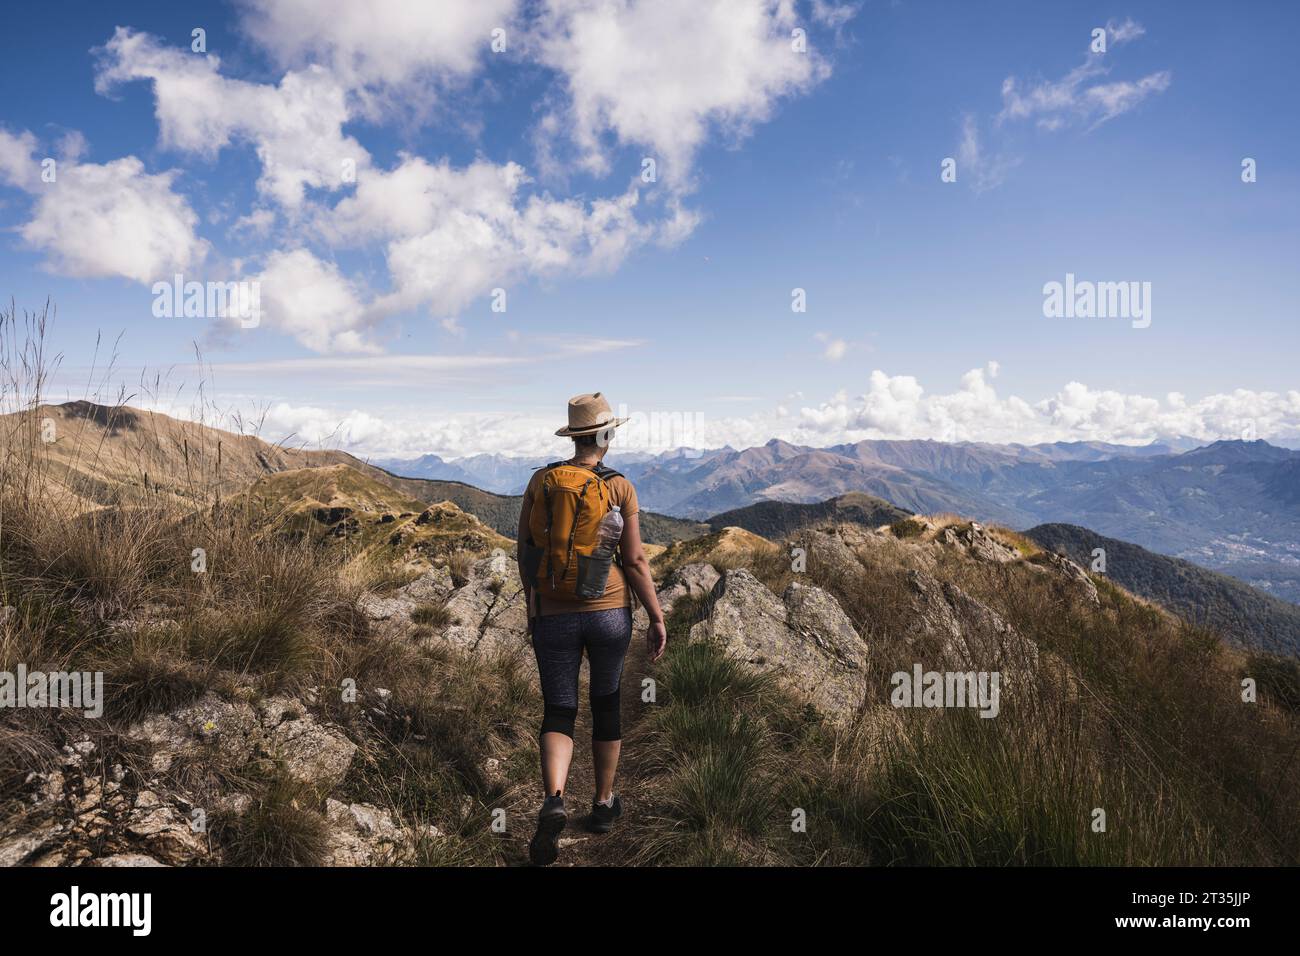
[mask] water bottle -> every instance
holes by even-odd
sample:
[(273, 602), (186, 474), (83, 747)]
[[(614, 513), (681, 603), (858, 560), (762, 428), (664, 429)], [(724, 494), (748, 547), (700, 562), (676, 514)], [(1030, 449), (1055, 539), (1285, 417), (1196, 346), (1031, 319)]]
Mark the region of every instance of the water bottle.
[(612, 557), (621, 537), (624, 525), (620, 506), (612, 505), (610, 510), (602, 519), (597, 531), (597, 543), (592, 556), (603, 559)]

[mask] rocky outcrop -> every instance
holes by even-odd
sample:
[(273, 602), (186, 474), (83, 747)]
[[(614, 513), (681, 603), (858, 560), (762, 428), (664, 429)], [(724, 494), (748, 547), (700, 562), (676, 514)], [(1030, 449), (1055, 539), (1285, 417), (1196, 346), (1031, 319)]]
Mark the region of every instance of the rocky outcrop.
[(318, 723), (297, 700), (273, 697), (255, 707), (246, 700), (226, 700), (210, 692), (194, 703), (168, 714), (151, 716), (127, 729), (127, 736), (146, 745), (152, 770), (160, 773), (169, 770), (177, 759), (197, 759), (229, 769), (240, 768), (256, 758), (278, 763), (290, 778), (326, 791), (341, 783), (357, 747), (338, 729)]
[(1038, 657), (1037, 645), (1021, 635), (993, 610), (973, 598), (957, 586), (920, 571), (910, 571), (906, 579), (913, 594), (912, 612), (905, 630), (901, 636), (918, 661), (933, 669), (944, 668), (957, 671), (998, 671), (1036, 666)]
[(370, 620), (379, 622), (390, 621), (397, 624), (409, 624), (412, 612), (420, 605), (445, 602), (454, 590), (454, 584), (449, 569), (445, 566), (437, 566), (422, 574), (419, 578), (400, 588), (390, 596), (365, 595), (359, 603), (361, 610)]
[(168, 714), (150, 715), (127, 730), (127, 737), (145, 744), (153, 771), (160, 772), (168, 771), (178, 757), (205, 757), (228, 767), (242, 766), (252, 758), (255, 747), (255, 733), (259, 730), (256, 710), (244, 700), (228, 701), (210, 692), (193, 704)]
[(126, 831), (148, 847), (152, 855), (173, 865), (192, 862), (208, 854), (207, 841), (176, 808), (151, 791), (146, 790), (137, 794), (132, 811), (126, 824)]
[(283, 722), (272, 729), (263, 752), (282, 765), (285, 775), (297, 781), (328, 792), (340, 783), (346, 775), (357, 748), (340, 730), (318, 724), (310, 716)]
[(701, 598), (710, 593), (720, 577), (719, 573), (712, 565), (705, 563), (692, 563), (683, 566), (671, 573), (658, 593), (658, 598), (662, 612), (666, 617), (671, 611), (674, 603), (681, 598)]
[[(138, 722), (125, 735), (143, 747), (141, 777), (116, 764), (106, 773), (92, 741), (84, 739), (66, 746), (58, 769), (29, 775), (31, 809), (14, 833), (0, 833), (0, 865), (168, 866), (221, 861), (221, 851), (207, 836), (207, 821), (221, 817), (232, 820), (245, 816), (256, 803), (248, 793), (205, 791), (202, 799), (187, 791), (187, 780), (199, 780), (180, 764), (190, 759), (205, 771), (245, 770), (260, 763), (324, 796), (344, 780), (357, 748), (339, 728), (317, 721), (299, 699), (277, 695), (253, 701), (250, 694), (229, 701), (210, 693), (191, 704)], [(415, 827), (397, 820), (392, 812), (367, 803), (345, 803), (326, 799), (327, 861), (334, 865), (370, 865), (409, 862), (423, 840), (443, 837), (434, 826)]]
[(853, 524), (827, 524), (800, 530), (790, 541), (791, 546), (804, 548), (810, 572), (855, 574), (866, 568), (880, 565), (914, 567), (930, 570), (935, 567), (935, 557), (932, 549), (918, 547), (884, 532)]
[(517, 651), (528, 646), (526, 611), (517, 565), (513, 557), (499, 551), (472, 564), (465, 585), (455, 591), (445, 605), (452, 622), (440, 637), (444, 640), (470, 651)]
[(1000, 563), (1007, 563), (1018, 560), (1021, 556), (1017, 550), (1004, 544), (991, 535), (978, 523), (972, 522), (964, 527), (947, 527), (937, 535), (936, 540), (943, 544), (962, 549), (978, 560)]
[(441, 839), (444, 835), (434, 826), (419, 828), (398, 823), (388, 811), (370, 804), (358, 803), (346, 804), (332, 799), (327, 801), (325, 815), (330, 827), (326, 863), (331, 866), (353, 866), (396, 865), (408, 862), (417, 851), (420, 840)]
[(9, 867), (18, 866), (33, 857), (41, 850), (52, 843), (65, 832), (66, 828), (55, 822), (46, 821), (30, 830), (0, 839), (0, 867)]
[(1071, 587), (1088, 603), (1095, 607), (1100, 607), (1100, 597), (1096, 585), (1086, 571), (1079, 565), (1067, 557), (1053, 551), (1045, 551), (1036, 557), (1029, 566), (1057, 574), (1067, 585)]
[(490, 555), (476, 561), (470, 566), (465, 583), (457, 588), (446, 567), (436, 567), (388, 597), (367, 596), (361, 603), (362, 610), (372, 620), (390, 626), (409, 625), (417, 608), (431, 603), (445, 606), (449, 624), (424, 638), (429, 642), (446, 641), (468, 651), (516, 651), (527, 646), (526, 610), (515, 558), (498, 548)]
[[(59, 769), (29, 775), (31, 814), (16, 834), (0, 839), (0, 865), (61, 866), (70, 865), (167, 865), (193, 863), (211, 852), (201, 827), (191, 826), (190, 805), (147, 788), (132, 794), (127, 784), (127, 771), (119, 764), (107, 769), (92, 761), (98, 747), (87, 738), (65, 747)], [(154, 861), (146, 864), (133, 860), (137, 857)]]
[(748, 571), (734, 569), (722, 575), (712, 590), (709, 617), (691, 627), (691, 639), (715, 641), (729, 653), (759, 671), (775, 673), (791, 689), (805, 696), (820, 710), (832, 717), (848, 717), (862, 704), (865, 691), (866, 647), (834, 598), (819, 588), (793, 583), (780, 599)]
[(165, 867), (169, 865), (144, 854), (129, 853), (111, 855), (93, 861), (93, 865), (100, 867)]

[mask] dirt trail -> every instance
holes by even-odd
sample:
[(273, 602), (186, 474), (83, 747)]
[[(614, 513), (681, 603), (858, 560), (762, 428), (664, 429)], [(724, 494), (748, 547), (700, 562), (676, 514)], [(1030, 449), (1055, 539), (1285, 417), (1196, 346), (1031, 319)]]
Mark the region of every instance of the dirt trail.
[[(638, 791), (635, 778), (629, 775), (636, 767), (635, 755), (625, 749), (621, 758), (615, 789), (622, 799), (624, 814), (609, 834), (599, 835), (588, 832), (586, 826), (593, 798), (594, 783), (591, 744), (591, 718), (588, 703), (588, 665), (584, 658), (580, 676), (579, 711), (576, 723), (574, 753), (565, 795), (568, 823), (560, 842), (560, 854), (555, 866), (613, 866), (625, 864), (635, 852), (626, 825), (630, 815), (638, 812)], [(622, 729), (625, 740), (647, 706), (641, 702), (641, 682), (649, 667), (646, 653), (644, 615), (643, 611), (634, 623), (633, 637), (625, 663), (621, 686)], [(541, 790), (539, 781), (509, 808), (508, 862), (513, 865), (528, 865), (528, 842), (533, 834)]]

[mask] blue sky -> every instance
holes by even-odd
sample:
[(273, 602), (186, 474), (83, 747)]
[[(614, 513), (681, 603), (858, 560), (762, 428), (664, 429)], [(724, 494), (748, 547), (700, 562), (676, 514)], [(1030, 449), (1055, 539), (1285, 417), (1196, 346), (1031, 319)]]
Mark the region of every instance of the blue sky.
[[(387, 454), (551, 451), (567, 395), (600, 388), (632, 415), (662, 417), (631, 437), (646, 446), (756, 444), (776, 436), (820, 446), (869, 436), (966, 440), (1300, 438), (1295, 261), (1300, 250), (1295, 38), (1300, 12), (1293, 4), (1043, 3), (622, 2), (482, 0), (428, 5), (252, 0), (236, 4), (48, 3), (9, 10), (0, 58), (0, 280), (20, 308), (57, 303), (54, 344), (65, 355), (55, 397), (82, 397), (97, 332), (118, 341), (118, 367), (100, 394), (161, 374), (163, 385), (134, 401), (187, 415), (200, 379), (220, 409), (265, 415), (265, 436)], [(1151, 325), (1137, 329), (1125, 318), (1044, 318), (1043, 285), (1070, 274), (1097, 282), (1150, 282)], [(189, 281), (258, 283), (264, 313), (254, 329), (222, 317), (156, 317), (153, 285), (179, 272)], [(1106, 52), (1089, 53), (1094, 28), (1106, 29)], [(1257, 182), (1242, 183), (1242, 158), (1256, 160)], [(193, 28), (206, 30), (206, 55), (190, 49)], [(641, 181), (643, 158), (656, 159), (656, 182)], [(39, 179), (43, 158), (55, 158), (55, 182)], [(957, 182), (939, 178), (946, 157), (956, 159)], [(791, 311), (793, 289), (805, 289), (807, 311)], [(506, 290), (506, 312), (491, 310), (494, 288)], [(503, 28), (506, 50), (491, 50), (493, 28)], [(793, 30), (806, 31), (806, 51), (792, 49)]]

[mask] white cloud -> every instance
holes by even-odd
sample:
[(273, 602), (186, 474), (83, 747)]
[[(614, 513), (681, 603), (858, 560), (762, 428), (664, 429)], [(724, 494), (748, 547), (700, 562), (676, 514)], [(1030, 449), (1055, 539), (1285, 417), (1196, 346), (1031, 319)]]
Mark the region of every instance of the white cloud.
[(176, 171), (149, 175), (138, 158), (131, 156), (103, 164), (60, 163), (55, 182), (40, 185), (31, 220), (18, 229), (26, 244), (47, 254), (47, 268), (67, 276), (90, 278), (122, 276), (148, 285), (200, 264), (210, 248), (194, 231), (199, 219), (184, 198), (172, 191)]
[(247, 214), (239, 217), (230, 227), (232, 233), (262, 237), (268, 235), (275, 222), (275, 215), (273, 211), (267, 208), (259, 207)]
[(848, 344), (844, 339), (835, 338), (824, 332), (815, 333), (814, 338), (825, 346), (822, 356), (833, 362), (841, 360), (848, 351)]
[[(713, 417), (696, 408), (658, 410), (680, 413), (691, 421), (689, 445), (704, 448), (756, 446), (776, 437), (797, 444), (819, 447), (871, 438), (1018, 443), (1091, 440), (1133, 444), (1187, 437), (1206, 442), (1258, 434), (1260, 438), (1293, 442), (1300, 438), (1300, 391), (1262, 392), (1242, 389), (1191, 400), (1177, 392), (1160, 399), (1071, 382), (1038, 402), (998, 394), (990, 383), (996, 363), (964, 373), (956, 390), (928, 394), (916, 377), (873, 371), (864, 394), (838, 393), (819, 405), (792, 409), (783, 404), (750, 415)], [(556, 452), (554, 414), (444, 411), (422, 401), (417, 412), (407, 403), (395, 407), (338, 409), (313, 404), (297, 405), (275, 401), (263, 406), (268, 413), (243, 416), (245, 420), (263, 420), (262, 438), (343, 448), (358, 455), (411, 457), (431, 451), (448, 458), (482, 453), (539, 456)], [(237, 375), (253, 383), (269, 377), (330, 375), (333, 381), (355, 381), (359, 375), (415, 388), (432, 378), (484, 382), (483, 376), (519, 376), (522, 368), (574, 357), (572, 348), (511, 356), (439, 355), (337, 357), (216, 365), (215, 372), (226, 379)], [(614, 341), (594, 345), (601, 350), (625, 348), (638, 343)], [(186, 414), (185, 409), (163, 408), (168, 414)], [(736, 398), (723, 396), (713, 400), (733, 404)]]
[(841, 3), (836, 3), (829, 0), (813, 0), (811, 10), (814, 21), (833, 29), (840, 29), (850, 21), (859, 11), (861, 4)]
[[(270, 323), (316, 351), (373, 349), (372, 328), (397, 312), (426, 306), (455, 335), (461, 330), (457, 313), (478, 297), (522, 279), (607, 272), (617, 268), (634, 249), (650, 241), (670, 245), (685, 239), (699, 219), (676, 203), (666, 203), (663, 222), (641, 222), (635, 215), (640, 196), (634, 187), (615, 197), (581, 201), (528, 192), (529, 177), (518, 163), (495, 164), (482, 158), (462, 168), (404, 153), (391, 171), (373, 167), (368, 153), (341, 129), (349, 114), (344, 89), (327, 68), (313, 65), (285, 75), (278, 85), (262, 85), (222, 77), (218, 60), (164, 48), (147, 35), (119, 28), (104, 49), (96, 85), (105, 92), (130, 79), (152, 79), (163, 143), (212, 158), (238, 138), (253, 142), (264, 167), (258, 189), (311, 228), (310, 237), (338, 249), (382, 243), (392, 288), (367, 301), (334, 266), (325, 267), (315, 255), (303, 249), (277, 253), (262, 279), (279, 287), (278, 300), (264, 292)], [(234, 230), (255, 236), (269, 236), (274, 219), (263, 206), (236, 221)], [(309, 195), (309, 188), (344, 189), (350, 192), (331, 208)], [(355, 164), (355, 187), (341, 174), (344, 159)], [(311, 311), (288, 317), (310, 300)]]
[(996, 376), (1000, 366), (993, 361), (984, 369), (972, 369), (962, 377), (959, 389), (950, 393), (927, 395), (915, 377), (873, 371), (868, 391), (853, 400), (837, 399), (801, 409), (799, 426), (789, 439), (819, 444), (868, 438), (929, 438), (948, 441), (1037, 442), (1076, 440), (1141, 443), (1184, 436), (1206, 441), (1240, 437), (1247, 425), (1261, 437), (1291, 438), (1300, 435), (1300, 391), (1258, 392), (1242, 389), (1189, 402), (1181, 393), (1170, 393), (1163, 402), (1156, 398), (1096, 388), (1072, 381), (1048, 398), (1032, 403), (1015, 396), (1000, 397), (988, 380)]
[(258, 84), (221, 76), (219, 58), (162, 46), (150, 35), (119, 27), (102, 50), (95, 80), (97, 92), (109, 94), (120, 84), (135, 80), (151, 80), (163, 145), (213, 160), (236, 140), (253, 144), (263, 169), (257, 185), (260, 192), (291, 211), (302, 205), (308, 188), (334, 190), (346, 187), (345, 162), (358, 174), (370, 164), (370, 155), (353, 137), (343, 135), (342, 126), (349, 118), (344, 87), (325, 69), (317, 66), (285, 74), (278, 85)]
[(1085, 112), (1089, 115), (1097, 115), (1096, 125), (1129, 111), (1151, 94), (1165, 91), (1170, 85), (1171, 75), (1167, 70), (1146, 76), (1136, 82), (1124, 81), (1096, 85), (1087, 89), (1084, 94), (1089, 107)]
[(513, 163), (498, 165), (481, 160), (461, 169), (404, 155), (400, 164), (390, 172), (372, 170), (360, 179), (355, 194), (320, 215), (317, 229), (332, 241), (350, 243), (386, 238), (386, 258), (394, 289), (376, 305), (382, 313), (426, 305), (437, 318), (453, 317), (475, 299), (527, 277), (606, 272), (617, 268), (634, 249), (650, 240), (676, 241), (678, 221), (670, 218), (662, 226), (638, 221), (634, 214), (640, 197), (634, 188), (617, 197), (587, 202), (555, 199), (547, 194), (523, 196), (528, 177), (522, 167)]
[(315, 63), (324, 65), (352, 91), (365, 91), (366, 112), (374, 116), (379, 101), (373, 97), (377, 90), (387, 107), (405, 92), (430, 97), (432, 86), (469, 78), (481, 68), (485, 56), (489, 56), (493, 29), (504, 28), (508, 49), (518, 0), (440, 0), (436, 3), (384, 0), (240, 0), (242, 30), (269, 53), (282, 68), (299, 68)]
[(1009, 75), (1003, 82), (1001, 91), (1003, 106), (997, 118), (999, 124), (1013, 120), (1034, 119), (1040, 129), (1054, 131), (1076, 123), (1087, 123), (1094, 127), (1133, 109), (1150, 96), (1164, 92), (1171, 84), (1171, 73), (1166, 70), (1154, 72), (1134, 81), (1096, 82), (1110, 72), (1114, 48), (1145, 35), (1145, 29), (1129, 18), (1117, 25), (1112, 21), (1107, 24), (1108, 51), (1103, 54), (1089, 52), (1082, 63), (1059, 80), (1026, 82)]
[(0, 126), (0, 180), (21, 189), (32, 190), (40, 183), (40, 165), (34, 154), (37, 148), (37, 140), (31, 132), (26, 130), (16, 133), (11, 133)]
[(957, 151), (957, 175), (959, 180), (964, 176), (977, 194), (996, 188), (1004, 182), (1009, 171), (1019, 164), (1020, 160), (1000, 154), (989, 156), (982, 147), (977, 121), (973, 115), (968, 114), (963, 117), (962, 138)]
[(273, 252), (260, 273), (252, 278), (260, 284), (261, 305), (264, 323), (294, 337), (308, 347), (319, 352), (374, 352), (379, 348), (368, 336), (369, 319), (360, 293), (333, 263), (322, 261), (305, 249)]
[[(560, 73), (567, 93), (566, 123), (546, 116), (544, 126), (556, 135), (565, 130), (579, 150), (581, 163), (591, 172), (603, 174), (609, 170), (608, 135), (621, 145), (642, 145), (657, 159), (660, 179), (679, 188), (688, 187), (693, 157), (714, 126), (737, 138), (770, 117), (779, 99), (805, 92), (828, 75), (831, 68), (810, 39), (806, 53), (792, 49), (792, 30), (809, 26), (798, 19), (791, 0), (718, 0), (704, 5), (692, 0), (548, 0), (541, 21), (540, 59)], [(823, 4), (824, 16), (837, 17)]]
[(1131, 41), (1145, 35), (1145, 28), (1130, 18), (1126, 18), (1123, 22), (1117, 23), (1113, 20), (1108, 21), (1106, 28), (1108, 43), (1111, 47)]
[[(1145, 100), (1168, 89), (1173, 79), (1168, 70), (1154, 72), (1135, 80), (1102, 81), (1110, 71), (1114, 49), (1142, 37), (1146, 30), (1132, 19), (1121, 22), (1110, 21), (1106, 24), (1108, 51), (1103, 54), (1088, 52), (1083, 62), (1058, 80), (1025, 81), (1013, 76), (1005, 77), (1001, 87), (1002, 108), (991, 125), (996, 129), (1010, 123), (1033, 120), (1039, 130), (1051, 133), (1079, 124), (1086, 124), (1091, 129), (1134, 109)], [(961, 137), (957, 150), (959, 181), (963, 176), (977, 194), (999, 187), (1022, 159), (997, 150), (991, 151), (981, 139), (980, 124), (974, 114), (963, 114), (961, 125)]]

